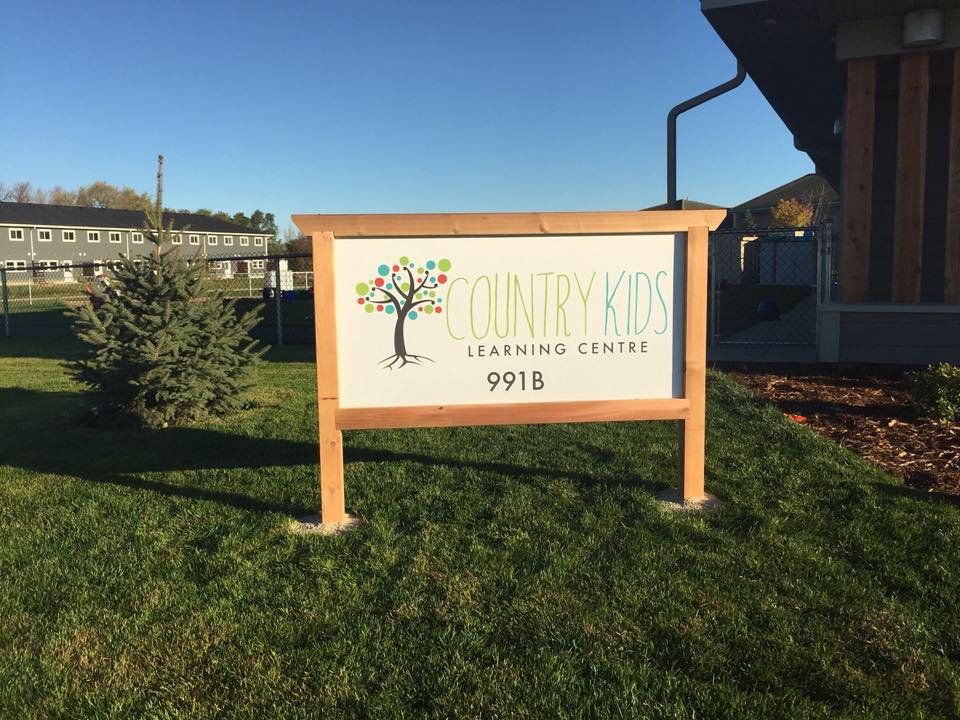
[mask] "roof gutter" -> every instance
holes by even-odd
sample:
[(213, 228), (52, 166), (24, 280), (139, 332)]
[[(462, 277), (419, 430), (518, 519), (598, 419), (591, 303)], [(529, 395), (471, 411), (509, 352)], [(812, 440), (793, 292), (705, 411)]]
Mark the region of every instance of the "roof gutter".
[(730, 80), (679, 104), (669, 111), (667, 123), (667, 201), (669, 206), (674, 207), (677, 202), (677, 118), (683, 113), (705, 103), (739, 87), (746, 80), (746, 71), (742, 63), (738, 59), (736, 76)]

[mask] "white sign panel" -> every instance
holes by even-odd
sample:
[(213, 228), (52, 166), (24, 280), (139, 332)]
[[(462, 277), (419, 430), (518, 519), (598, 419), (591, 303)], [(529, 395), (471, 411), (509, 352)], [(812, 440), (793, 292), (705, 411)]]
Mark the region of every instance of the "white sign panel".
[(340, 407), (349, 408), (605, 400), (663, 399), (682, 396), (684, 255), (685, 234), (638, 234), (558, 236), (407, 238), (337, 238), (334, 249)]

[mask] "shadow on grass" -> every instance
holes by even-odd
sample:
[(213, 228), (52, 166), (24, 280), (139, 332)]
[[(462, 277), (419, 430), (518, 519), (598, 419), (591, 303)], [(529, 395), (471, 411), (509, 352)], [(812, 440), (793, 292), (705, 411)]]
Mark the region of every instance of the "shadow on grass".
[(944, 503), (960, 507), (960, 496), (941, 492), (932, 492), (905, 486), (882, 484), (874, 485), (878, 493), (891, 497), (900, 498), (906, 498), (933, 503)]
[[(86, 397), (80, 392), (48, 392), (19, 388), (1, 388), (0, 395), (0, 464), (40, 473), (72, 476), (92, 483), (113, 485), (155, 492), (163, 495), (210, 501), (252, 511), (306, 514), (315, 508), (301, 507), (229, 488), (201, 487), (162, 479), (144, 478), (142, 474), (226, 470), (250, 470), (317, 465), (317, 445), (311, 442), (258, 437), (209, 428), (177, 427), (163, 429), (90, 427), (79, 423)], [(565, 478), (586, 485), (617, 484), (649, 484), (653, 490), (659, 487), (635, 478), (613, 481), (588, 472), (468, 458), (448, 458), (419, 453), (348, 445), (344, 451), (347, 464), (368, 462), (409, 463), (499, 474), (518, 478), (539, 476)], [(581, 448), (599, 462), (609, 459), (607, 450)], [(236, 478), (227, 478), (227, 483), (236, 483)]]
[[(12, 337), (5, 337), (0, 322), (0, 359), (15, 357), (61, 360), (71, 360), (81, 357), (86, 348), (69, 329), (59, 330), (55, 328), (51, 330), (27, 331), (14, 325), (11, 329)], [(277, 347), (275, 331), (270, 332), (255, 334), (262, 344), (270, 347), (263, 359), (269, 363), (298, 362), (315, 362), (315, 351), (312, 342), (305, 344), (291, 344)]]
[(569, 479), (587, 486), (638, 485), (649, 485), (652, 491), (669, 486), (665, 483), (658, 484), (636, 478), (620, 481), (612, 481), (591, 473), (536, 466), (520, 465), (502, 462), (462, 459), (453, 459), (408, 452), (402, 452), (361, 447), (352, 448), (348, 446), (344, 448), (345, 463), (366, 462), (414, 463), (424, 465), (493, 473), (519, 478), (524, 477), (548, 477)]
[(165, 495), (213, 501), (244, 509), (303, 514), (311, 509), (295, 507), (236, 491), (197, 487), (139, 477), (146, 473), (174, 473), (204, 470), (257, 469), (315, 464), (317, 455), (316, 446), (310, 443), (235, 434), (208, 428), (178, 427), (162, 429), (89, 427), (78, 423), (83, 411), (84, 397), (82, 393), (47, 392), (18, 388), (2, 388), (0, 397), (0, 464), (46, 474), (70, 475), (92, 483), (107, 484), (157, 492)]
[(13, 357), (50, 359), (59, 360), (69, 360), (79, 357), (83, 351), (83, 345), (69, 332), (64, 334), (48, 333), (39, 336), (20, 334), (21, 329), (12, 324), (11, 331), (11, 337), (4, 337), (0, 328), (0, 359)]

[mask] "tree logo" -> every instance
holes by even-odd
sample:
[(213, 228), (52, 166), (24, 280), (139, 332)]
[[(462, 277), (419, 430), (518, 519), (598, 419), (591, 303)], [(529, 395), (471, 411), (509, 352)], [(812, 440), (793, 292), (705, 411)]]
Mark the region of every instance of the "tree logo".
[(436, 290), (447, 282), (446, 272), (452, 267), (449, 259), (430, 260), (419, 266), (403, 255), (395, 265), (379, 264), (376, 278), (356, 285), (357, 302), (368, 315), (384, 314), (395, 318), (394, 333), (394, 353), (378, 363), (391, 370), (396, 365), (401, 368), (408, 364), (421, 364), (425, 360), (433, 361), (424, 356), (409, 353), (406, 348), (404, 332), (406, 320), (415, 321), (422, 315), (430, 316), (442, 314), (442, 299)]

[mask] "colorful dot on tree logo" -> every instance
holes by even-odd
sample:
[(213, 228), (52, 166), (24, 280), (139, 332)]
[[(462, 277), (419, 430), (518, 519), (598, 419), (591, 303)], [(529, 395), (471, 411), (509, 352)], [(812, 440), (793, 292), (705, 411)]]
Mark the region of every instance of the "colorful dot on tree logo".
[(385, 281), (381, 278), (376, 278), (375, 283), (376, 287), (383, 287)]
[(369, 304), (365, 304), (364, 310), (368, 313), (373, 313), (375, 308), (374, 309), (374, 305), (367, 303)]
[(392, 268), (393, 272), (398, 272), (400, 268), (399, 269), (399, 265), (394, 265)]
[(357, 283), (355, 290), (358, 295), (366, 295), (369, 291), (369, 286), (365, 283)]
[(386, 276), (389, 272), (390, 271), (388, 266), (384, 264), (383, 264), (379, 266), (378, 270), (378, 274), (381, 276)]
[(389, 306), (386, 306), (385, 310), (387, 314), (393, 314), (394, 312), (394, 307), (391, 305), (387, 305)]
[(426, 263), (426, 268), (430, 270), (434, 269), (436, 267), (436, 263), (432, 260), (431, 260)]
[(442, 308), (438, 306), (434, 308), (434, 312), (438, 314), (442, 312)]
[(382, 312), (384, 310), (384, 306), (382, 305), (378, 305), (377, 304), (376, 309), (378, 312)]
[(362, 297), (361, 297), (357, 299), (358, 304), (363, 305), (365, 301), (366, 300)]
[(415, 311), (411, 311), (407, 317), (411, 320), (416, 320), (419, 314)]
[(441, 284), (442, 284), (446, 283), (447, 279), (446, 275), (442, 274), (437, 277), (437, 281)]
[(448, 271), (451, 267), (451, 261), (445, 258), (438, 262), (438, 269), (444, 272)]
[(410, 262), (408, 257), (406, 256), (402, 256), (399, 260), (400, 265), (406, 265)]

